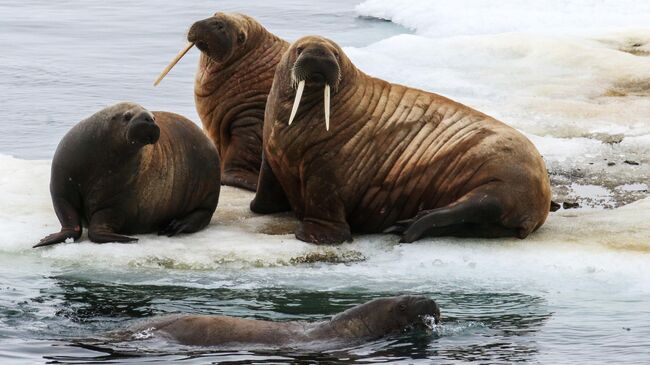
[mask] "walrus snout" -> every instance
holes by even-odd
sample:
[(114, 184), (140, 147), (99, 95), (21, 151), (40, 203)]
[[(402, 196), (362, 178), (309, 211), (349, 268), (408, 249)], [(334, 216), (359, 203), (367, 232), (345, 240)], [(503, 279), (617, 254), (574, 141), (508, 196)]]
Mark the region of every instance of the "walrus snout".
[(136, 115), (130, 120), (127, 132), (127, 140), (132, 144), (139, 144), (144, 145), (153, 144), (157, 142), (160, 136), (160, 129), (156, 124), (153, 115), (147, 111), (142, 111)]
[(295, 63), (293, 69), (293, 79), (297, 81), (307, 80), (308, 85), (313, 84), (316, 86), (322, 86), (326, 84), (336, 88), (340, 80), (341, 73), (337, 58), (330, 50), (324, 47), (314, 46), (302, 50)]
[(338, 61), (338, 54), (330, 49), (324, 44), (317, 43), (295, 46), (295, 50), (297, 58), (292, 68), (291, 76), (292, 84), (296, 86), (296, 94), (289, 121), (290, 126), (297, 112), (306, 83), (312, 86), (323, 87), (324, 115), (326, 128), (329, 132), (330, 120), (331, 87), (337, 88), (341, 78), (341, 70)]
[(441, 320), (441, 314), (440, 309), (436, 302), (429, 298), (421, 298), (416, 304), (419, 308), (420, 316), (429, 316), (434, 318), (434, 323), (439, 324)]
[(224, 62), (230, 57), (237, 38), (237, 33), (221, 13), (217, 13), (212, 17), (197, 21), (190, 27), (187, 37), (188, 42), (195, 44), (199, 50), (211, 59), (220, 62)]
[(400, 310), (408, 312), (410, 320), (409, 321), (415, 324), (420, 324), (424, 325), (423, 317), (434, 317), (434, 324), (439, 324), (441, 317), (440, 309), (436, 302), (428, 297), (418, 296), (407, 296), (405, 299), (405, 303), (400, 303)]

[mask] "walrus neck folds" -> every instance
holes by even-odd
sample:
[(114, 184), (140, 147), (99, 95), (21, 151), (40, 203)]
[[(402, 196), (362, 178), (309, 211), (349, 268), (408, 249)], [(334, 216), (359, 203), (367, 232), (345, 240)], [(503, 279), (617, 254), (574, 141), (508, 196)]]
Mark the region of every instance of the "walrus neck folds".
[(212, 97), (221, 90), (232, 91), (233, 87), (245, 86), (250, 78), (250, 69), (262, 70), (257, 73), (263, 73), (268, 69), (272, 76), (276, 66), (284, 50), (288, 47), (288, 43), (260, 27), (251, 33), (244, 48), (237, 51), (224, 62), (218, 62), (202, 52), (199, 61), (198, 70), (195, 82), (195, 97)]

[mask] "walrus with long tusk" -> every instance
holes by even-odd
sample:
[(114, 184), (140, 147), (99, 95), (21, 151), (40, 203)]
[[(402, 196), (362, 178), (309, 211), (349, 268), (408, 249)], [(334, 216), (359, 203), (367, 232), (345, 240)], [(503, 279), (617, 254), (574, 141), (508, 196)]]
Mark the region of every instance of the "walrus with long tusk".
[(298, 239), (315, 243), (338, 243), (351, 240), (351, 231), (366, 233), (387, 231), (401, 234), (401, 242), (412, 242), (424, 236), (442, 236), (492, 237), (515, 236), (523, 239), (544, 223), (550, 202), (550, 186), (544, 162), (533, 144), (518, 131), (480, 112), (436, 94), (391, 83), (367, 75), (355, 67), (337, 44), (322, 37), (311, 36), (299, 39), (289, 49), (278, 66), (266, 110), (264, 130), (264, 156), (257, 193), (250, 207), (256, 213), (270, 213), (290, 204), (302, 224), (295, 233)]
[(426, 329), (429, 321), (433, 320), (436, 324), (440, 322), (440, 309), (433, 299), (420, 296), (399, 296), (387, 298), (379, 298), (347, 310), (326, 321), (313, 323), (305, 322), (275, 322), (222, 316), (192, 315), (167, 317), (135, 326), (119, 337), (126, 335), (136, 339), (152, 335), (172, 340), (184, 345), (205, 346), (235, 345), (241, 347), (248, 345), (259, 345), (282, 346), (317, 342), (369, 340), (414, 328), (419, 329)]
[(43, 238), (35, 247), (51, 245), (70, 239), (77, 240), (82, 236), (82, 225), (88, 226), (88, 238), (95, 243), (116, 242), (132, 242), (138, 239), (125, 235), (153, 232), (170, 236), (198, 231), (208, 225), (217, 206), (220, 190), (219, 156), (213, 144), (193, 122), (179, 115), (165, 112), (151, 112), (137, 104), (125, 102), (105, 108), (74, 126), (59, 143), (52, 162), (50, 188), (54, 209), (62, 227), (60, 231)]
[(188, 44), (164, 71), (156, 82), (156, 85), (179, 59), (194, 45), (201, 51), (194, 89), (196, 107), (205, 131), (217, 146), (221, 157), (222, 183), (254, 191), (256, 190), (262, 152), (262, 129), (266, 99), (271, 88), (276, 66), (290, 44), (269, 32), (257, 20), (242, 14), (230, 14), (218, 12), (211, 17), (195, 22), (191, 27), (187, 35)]

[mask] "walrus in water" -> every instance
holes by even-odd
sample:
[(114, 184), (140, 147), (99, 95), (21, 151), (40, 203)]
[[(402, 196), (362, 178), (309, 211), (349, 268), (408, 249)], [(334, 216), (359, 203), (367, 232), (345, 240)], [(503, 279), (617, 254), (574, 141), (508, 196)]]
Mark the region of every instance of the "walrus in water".
[(208, 225), (218, 202), (220, 186), (219, 156), (213, 144), (193, 122), (179, 115), (165, 112), (151, 112), (136, 103), (120, 103), (101, 110), (73, 127), (59, 143), (52, 162), (50, 189), (55, 212), (62, 226), (61, 231), (45, 237), (35, 247), (50, 245), (82, 237), (82, 224), (88, 226), (88, 238), (94, 242), (132, 242), (138, 239), (124, 235), (153, 232), (170, 236), (180, 233), (196, 232)]
[(379, 298), (347, 310), (326, 321), (313, 323), (305, 322), (275, 322), (222, 316), (192, 315), (167, 317), (134, 327), (127, 332), (134, 338), (142, 338), (144, 332), (172, 340), (184, 345), (204, 346), (235, 345), (241, 346), (248, 344), (278, 346), (330, 341), (352, 341), (377, 338), (412, 328), (424, 329), (430, 317), (438, 324), (440, 320), (440, 309), (432, 299), (420, 296), (398, 296), (400, 297)]
[(197, 111), (201, 119), (204, 129), (218, 148), (221, 158), (222, 184), (256, 191), (262, 152), (262, 130), (266, 100), (272, 84), (276, 66), (290, 44), (269, 32), (258, 22), (251, 17), (241, 14), (229, 14), (218, 12), (211, 17), (198, 21), (191, 26), (187, 37), (188, 45), (161, 75), (163, 77), (194, 44), (201, 52), (195, 83), (194, 93)]
[(550, 186), (544, 162), (533, 144), (518, 131), (489, 116), (436, 94), (391, 83), (367, 75), (355, 67), (339, 46), (332, 41), (321, 37), (311, 36), (297, 40), (284, 55), (278, 66), (266, 110), (264, 130), (264, 156), (257, 193), (250, 206), (254, 212), (267, 213), (283, 210), (290, 205), (302, 223), (296, 232), (297, 239), (315, 243), (337, 243), (351, 240), (351, 230), (364, 233), (392, 232), (401, 234), (401, 242), (412, 242), (423, 236), (447, 235), (477, 237), (527, 236), (545, 222), (550, 206)]

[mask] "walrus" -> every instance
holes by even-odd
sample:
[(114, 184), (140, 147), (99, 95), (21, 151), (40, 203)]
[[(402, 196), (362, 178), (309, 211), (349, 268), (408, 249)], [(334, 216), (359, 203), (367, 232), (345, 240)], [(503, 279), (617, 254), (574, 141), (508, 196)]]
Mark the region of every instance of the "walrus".
[(326, 321), (310, 323), (297, 321), (287, 322), (276, 322), (223, 316), (203, 315), (192, 315), (170, 316), (140, 324), (119, 335), (137, 339), (153, 335), (185, 345), (202, 346), (236, 345), (240, 347), (244, 345), (263, 345), (278, 346), (317, 342), (370, 340), (413, 328), (425, 329), (428, 321), (440, 322), (440, 309), (434, 300), (421, 296), (397, 296), (399, 297), (379, 298), (347, 310)]
[(196, 107), (205, 131), (216, 145), (221, 156), (222, 184), (255, 191), (257, 184), (262, 152), (262, 130), (266, 100), (272, 84), (276, 66), (290, 44), (269, 32), (256, 20), (243, 14), (217, 12), (211, 17), (196, 22), (190, 27), (187, 37), (188, 45), (161, 75), (162, 77), (194, 44), (201, 52), (195, 82), (194, 92)]
[(124, 102), (106, 108), (75, 125), (59, 143), (52, 162), (50, 189), (54, 209), (62, 227), (61, 231), (43, 238), (34, 248), (63, 242), (68, 239), (78, 240), (82, 233), (82, 225), (87, 226), (89, 239), (95, 243), (116, 242), (133, 242), (138, 240), (125, 235), (154, 232), (170, 236), (198, 231), (207, 226), (217, 206), (220, 190), (219, 155), (214, 145), (193, 122), (179, 115), (166, 112), (151, 112), (136, 103)]
[(392, 83), (366, 75), (354, 65), (339, 46), (330, 39), (309, 35), (293, 43), (278, 65), (267, 104), (263, 134), (264, 154), (257, 191), (250, 208), (256, 213), (271, 213), (291, 207), (301, 222), (295, 234), (299, 240), (316, 243), (338, 243), (352, 240), (351, 231), (363, 233), (390, 232), (401, 234), (401, 242), (412, 242), (424, 236), (494, 237), (514, 236), (524, 238), (543, 224), (548, 213), (551, 195), (546, 167), (536, 147), (517, 130), (481, 112), (436, 94)]

